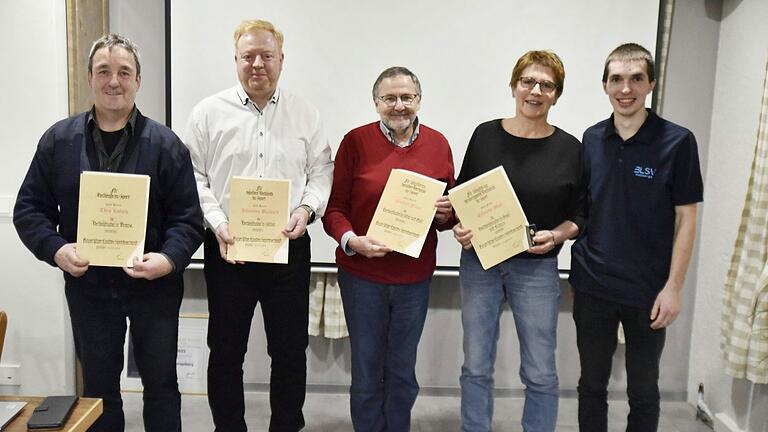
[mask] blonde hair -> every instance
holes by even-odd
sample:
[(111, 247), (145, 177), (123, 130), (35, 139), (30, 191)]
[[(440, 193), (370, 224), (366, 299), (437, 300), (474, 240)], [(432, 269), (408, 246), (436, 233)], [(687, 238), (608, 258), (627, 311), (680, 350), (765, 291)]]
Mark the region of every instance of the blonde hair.
[(263, 20), (248, 19), (241, 22), (234, 31), (234, 43), (236, 47), (238, 42), (242, 34), (259, 30), (264, 30), (270, 32), (273, 36), (277, 43), (278, 50), (282, 52), (284, 38), (282, 33), (276, 29), (271, 22)]

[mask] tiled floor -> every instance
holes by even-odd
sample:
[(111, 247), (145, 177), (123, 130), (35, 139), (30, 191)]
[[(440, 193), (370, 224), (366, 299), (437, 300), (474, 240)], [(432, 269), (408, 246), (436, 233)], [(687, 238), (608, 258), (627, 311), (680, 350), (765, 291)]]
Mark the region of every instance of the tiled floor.
[[(352, 432), (348, 411), (348, 395), (311, 393), (307, 397), (304, 410), (307, 426), (304, 430), (310, 432)], [(446, 396), (419, 396), (413, 411), (411, 432), (439, 432), (460, 431), (459, 411), (459, 398)], [(659, 432), (711, 432), (709, 428), (695, 420), (694, 409), (685, 402), (663, 402)], [(206, 397), (185, 395), (182, 399), (183, 432), (211, 432), (213, 428)], [(494, 431), (522, 432), (519, 422), (523, 404), (521, 398), (497, 398), (495, 406)], [(268, 419), (268, 397), (266, 393), (248, 392), (246, 396), (246, 419), (250, 431), (267, 431)], [(141, 416), (141, 395), (137, 393), (125, 393), (126, 432), (143, 432)], [(560, 410), (557, 430), (564, 432), (578, 432), (576, 417), (577, 401), (571, 398), (562, 398), (560, 404)], [(625, 401), (611, 401), (609, 415), (609, 432), (624, 432), (627, 405)]]

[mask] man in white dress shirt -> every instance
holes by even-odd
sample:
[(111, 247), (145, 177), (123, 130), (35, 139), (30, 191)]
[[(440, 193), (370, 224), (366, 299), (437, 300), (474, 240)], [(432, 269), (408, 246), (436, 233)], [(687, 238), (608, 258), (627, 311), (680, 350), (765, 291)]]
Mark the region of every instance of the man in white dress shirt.
[[(305, 396), (308, 313), (308, 291), (310, 271), (310, 241), (305, 227), (324, 212), (332, 181), (331, 151), (321, 125), (318, 110), (299, 97), (278, 85), (283, 62), (283, 36), (269, 21), (245, 20), (236, 28), (234, 35), (236, 64), (239, 84), (202, 100), (192, 111), (184, 140), (190, 150), (207, 231), (205, 242), (205, 275), (208, 292), (209, 314), (208, 344), (211, 350), (208, 368), (208, 396), (216, 431), (238, 432), (247, 430), (244, 419), (243, 366), (253, 314), (257, 303), (261, 304), (267, 343), (267, 351), (271, 359), (270, 404), (272, 412), (269, 431), (299, 431), (304, 425), (302, 410)], [(229, 181), (232, 176), (291, 180), (290, 204), (293, 211), (282, 233), (290, 239), (288, 264), (241, 263), (226, 259), (227, 248), (235, 242), (229, 232)]]

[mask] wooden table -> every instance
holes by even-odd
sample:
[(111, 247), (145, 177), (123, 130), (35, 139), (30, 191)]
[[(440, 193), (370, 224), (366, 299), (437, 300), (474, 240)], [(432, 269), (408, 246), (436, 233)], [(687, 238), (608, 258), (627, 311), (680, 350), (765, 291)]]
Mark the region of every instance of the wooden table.
[[(84, 432), (101, 416), (103, 409), (102, 400), (97, 398), (86, 398), (80, 397), (76, 403), (68, 420), (64, 426), (57, 430), (69, 432)], [(26, 401), (27, 404), (22, 411), (2, 432), (27, 432), (26, 425), (34, 410), (42, 401), (44, 397), (5, 396), (0, 396), (0, 401)]]

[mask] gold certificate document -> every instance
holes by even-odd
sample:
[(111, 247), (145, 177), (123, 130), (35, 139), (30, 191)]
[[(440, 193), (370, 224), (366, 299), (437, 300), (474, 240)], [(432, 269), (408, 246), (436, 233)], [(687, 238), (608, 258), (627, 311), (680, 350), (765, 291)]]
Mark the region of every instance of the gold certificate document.
[(122, 267), (132, 267), (134, 258), (143, 258), (150, 185), (150, 177), (146, 175), (84, 171), (80, 177), (77, 240), (77, 253), (80, 257), (88, 260), (92, 266)]
[(235, 243), (228, 248), (227, 258), (239, 261), (288, 264), (289, 240), (281, 232), (289, 221), (290, 213), (289, 203), (290, 195), (290, 181), (283, 179), (259, 179), (234, 176), (230, 181), (230, 204), (229, 227), (230, 233)]
[(445, 189), (446, 183), (414, 172), (402, 169), (392, 169), (366, 235), (380, 241), (393, 250), (418, 259), (436, 212), (435, 202), (442, 196)]
[(526, 250), (530, 247), (527, 231), (528, 221), (503, 167), (499, 166), (449, 191), (449, 198), (463, 226), (472, 230), (473, 236), (471, 242), (485, 270), (517, 254)]

